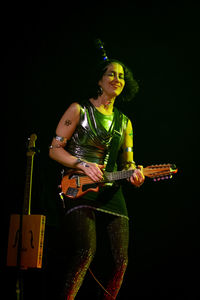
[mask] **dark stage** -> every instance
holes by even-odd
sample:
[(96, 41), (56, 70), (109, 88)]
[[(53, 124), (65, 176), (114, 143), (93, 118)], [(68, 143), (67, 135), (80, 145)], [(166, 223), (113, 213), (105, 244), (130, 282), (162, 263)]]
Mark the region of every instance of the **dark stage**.
[[(35, 157), (32, 197), (32, 213), (47, 215), (47, 220), (44, 247), (44, 261), (42, 270), (31, 269), (21, 272), (24, 279), (24, 300), (39, 299), (50, 299), (51, 289), (56, 281), (57, 274), (49, 275), (53, 269), (53, 259), (51, 254), (47, 255), (59, 222), (57, 188), (59, 177), (57, 166), (48, 156), (48, 149), (58, 121), (71, 102), (76, 101), (83, 95), (88, 72), (96, 60), (96, 51), (93, 44), (95, 38), (103, 39), (108, 56), (124, 61), (131, 69), (140, 86), (140, 90), (134, 101), (120, 108), (132, 120), (134, 131), (134, 149), (136, 163), (144, 166), (163, 163), (175, 163), (179, 172), (170, 180), (155, 182), (147, 178), (143, 186), (138, 190), (125, 183), (124, 187), (130, 219), (130, 234), (129, 263), (122, 288), (117, 299), (200, 299), (199, 282), (200, 254), (199, 229), (198, 168), (200, 162), (198, 149), (199, 137), (199, 4), (191, 1), (157, 2), (153, 1), (143, 4), (139, 1), (129, 2), (106, 5), (72, 4), (68, 7), (50, 4), (45, 5), (33, 3), (7, 6), (2, 10), (3, 18), (2, 47), (4, 51), (2, 58), (4, 67), (2, 105), (3, 124), (2, 137), (4, 167), (3, 171), (4, 185), (2, 190), (3, 214), (2, 223), (3, 233), (1, 253), (2, 294), (7, 295), (7, 299), (15, 299), (16, 269), (6, 266), (7, 245), (10, 214), (20, 213), (23, 201), (26, 165), (26, 150), (27, 138), (33, 133), (37, 134), (36, 146), (39, 150)], [(96, 299), (100, 289), (89, 272), (76, 299)], [(98, 268), (104, 269), (109, 256), (100, 246), (95, 263), (92, 268), (98, 278)]]

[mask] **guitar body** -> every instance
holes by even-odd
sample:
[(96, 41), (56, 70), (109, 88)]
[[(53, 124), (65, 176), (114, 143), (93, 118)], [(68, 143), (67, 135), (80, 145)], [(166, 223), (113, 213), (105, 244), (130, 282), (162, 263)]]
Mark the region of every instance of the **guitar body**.
[(89, 177), (88, 177), (82, 173), (77, 173), (71, 172), (63, 177), (61, 184), (61, 188), (63, 193), (69, 198), (73, 198), (72, 199), (81, 197), (82, 196), (90, 191), (97, 192), (99, 191), (99, 188), (100, 184), (92, 181)]

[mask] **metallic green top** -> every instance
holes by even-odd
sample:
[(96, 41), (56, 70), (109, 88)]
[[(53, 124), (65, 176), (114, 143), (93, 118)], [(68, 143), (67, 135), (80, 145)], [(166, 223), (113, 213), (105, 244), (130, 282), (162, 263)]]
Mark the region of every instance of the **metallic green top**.
[[(117, 128), (117, 134), (119, 137), (119, 147), (121, 147), (124, 140), (126, 127), (129, 119), (115, 108), (112, 115), (105, 115), (101, 113), (88, 101), (81, 106), (79, 123), (75, 131), (66, 146), (66, 150), (78, 158), (99, 164), (107, 164), (110, 152), (110, 144), (113, 136)], [(116, 185), (111, 182), (101, 187), (99, 193), (89, 192), (82, 197), (76, 199), (76, 200), (68, 198), (65, 202), (66, 212), (69, 213), (76, 209), (87, 207), (103, 212), (123, 217), (128, 218), (128, 214), (124, 197), (120, 186)], [(115, 171), (117, 166), (115, 163)]]
[[(82, 159), (99, 164), (106, 164), (109, 156), (110, 150), (109, 146), (114, 132), (116, 119), (117, 109), (115, 107), (112, 115), (105, 115), (100, 112), (88, 101), (81, 106), (79, 123), (76, 129), (71, 138), (68, 142), (66, 148), (67, 151), (78, 158)], [(125, 115), (118, 111), (119, 113), (120, 131), (119, 133), (121, 137), (120, 140), (120, 147), (123, 143), (128, 119)]]

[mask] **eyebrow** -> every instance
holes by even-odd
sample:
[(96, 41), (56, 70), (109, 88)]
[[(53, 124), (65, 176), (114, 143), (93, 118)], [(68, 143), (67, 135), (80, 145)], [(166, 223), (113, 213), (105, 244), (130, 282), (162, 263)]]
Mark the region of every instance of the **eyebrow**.
[[(108, 71), (108, 70), (104, 73), (107, 73), (112, 72), (116, 74), (117, 72), (113, 70)], [(122, 75), (124, 75), (124, 71), (123, 73), (121, 72), (117, 74)]]

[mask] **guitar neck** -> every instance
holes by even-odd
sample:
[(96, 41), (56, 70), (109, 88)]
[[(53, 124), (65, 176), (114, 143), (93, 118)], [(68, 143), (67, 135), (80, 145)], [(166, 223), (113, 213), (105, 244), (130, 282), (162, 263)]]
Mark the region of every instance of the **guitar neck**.
[[(154, 165), (143, 168), (143, 175), (151, 178), (156, 178), (177, 173), (177, 170), (175, 165), (168, 164), (165, 164), (161, 165)], [(104, 181), (114, 181), (123, 179), (131, 177), (132, 173), (133, 175), (134, 170), (121, 170), (123, 171), (109, 172), (105, 172), (105, 176)]]
[(31, 199), (32, 183), (33, 165), (33, 161), (35, 153), (35, 142), (37, 138), (37, 135), (35, 134), (31, 134), (29, 141), (28, 150), (26, 154), (27, 156), (26, 178), (25, 184), (24, 195), (23, 210), (23, 214), (27, 214), (30, 215), (31, 213)]
[(26, 177), (25, 183), (24, 196), (23, 210), (23, 214), (27, 214), (30, 215), (31, 213), (31, 199), (32, 183), (33, 165), (33, 156), (28, 156), (27, 159)]
[(105, 181), (115, 181), (123, 179), (128, 178), (133, 174), (134, 170), (122, 170), (124, 171), (109, 172), (105, 172)]

